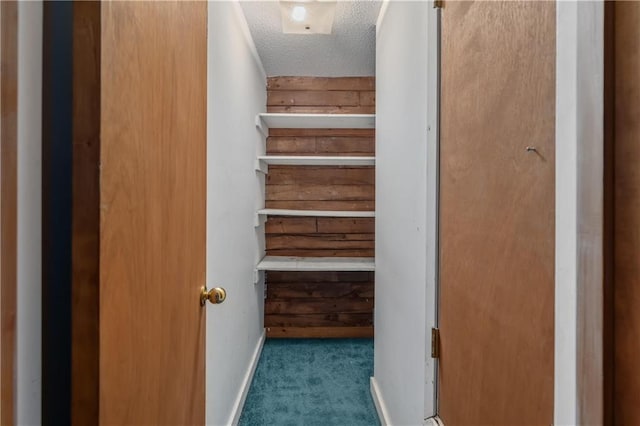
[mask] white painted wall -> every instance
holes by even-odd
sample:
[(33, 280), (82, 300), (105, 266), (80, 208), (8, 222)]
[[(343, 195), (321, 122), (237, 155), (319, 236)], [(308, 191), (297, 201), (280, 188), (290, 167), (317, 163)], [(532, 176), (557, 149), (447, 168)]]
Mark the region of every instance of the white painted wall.
[[(592, 423), (593, 419), (582, 419), (581, 413), (602, 413), (602, 397), (592, 401), (584, 401), (584, 395), (602, 395), (602, 272), (603, 169), (604, 39), (604, 7), (602, 1), (585, 2), (559, 1), (556, 5), (557, 32), (556, 37), (556, 201), (555, 308), (554, 425), (571, 425)], [(581, 383), (596, 383), (599, 379), (601, 389), (581, 390)], [(580, 365), (585, 365), (588, 370), (581, 370)]]
[[(428, 265), (428, 244), (435, 245), (434, 223), (428, 226), (428, 220), (435, 220), (427, 211), (428, 178), (427, 169), (428, 154), (436, 152), (426, 147), (436, 139), (428, 135), (429, 91), (428, 67), (429, 63), (428, 37), (430, 33), (428, 24), (434, 22), (430, 2), (391, 1), (383, 6), (384, 17), (379, 22), (377, 39), (376, 78), (376, 262), (375, 353), (373, 387), (386, 412), (385, 423), (397, 425), (421, 425), (425, 416), (425, 401), (434, 401), (426, 395), (425, 377), (434, 375), (430, 357), (430, 331), (427, 335), (435, 316), (433, 306), (427, 307), (427, 300), (434, 301), (435, 291), (433, 287), (427, 293), (428, 275), (432, 277), (430, 283), (435, 284), (433, 265)], [(432, 247), (429, 256), (435, 254)]]
[(264, 290), (263, 283), (254, 284), (254, 267), (264, 253), (263, 233), (260, 228), (254, 228), (255, 211), (263, 206), (264, 177), (253, 170), (256, 154), (264, 155), (264, 141), (255, 126), (255, 116), (266, 109), (266, 79), (238, 4), (234, 2), (208, 2), (208, 68), (207, 191), (207, 283), (208, 287), (221, 286), (227, 290), (227, 300), (220, 305), (207, 304), (206, 367), (206, 423), (214, 425), (228, 425), (236, 421), (241, 408), (255, 358), (259, 355), (263, 337), (263, 312)]
[(17, 204), (17, 285), (16, 406), (16, 424), (25, 425), (36, 425), (41, 423), (41, 262), (41, 158), (42, 136), (41, 116), (42, 108), (42, 32), (43, 14), (41, 1), (18, 2), (18, 71), (17, 170), (18, 187)]

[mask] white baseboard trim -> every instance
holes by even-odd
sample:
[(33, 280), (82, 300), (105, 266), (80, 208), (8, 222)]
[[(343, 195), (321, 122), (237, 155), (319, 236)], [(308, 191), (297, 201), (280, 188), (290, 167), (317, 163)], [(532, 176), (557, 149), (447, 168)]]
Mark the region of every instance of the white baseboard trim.
[(230, 420), (227, 424), (236, 426), (238, 424), (253, 378), (254, 374), (258, 364), (266, 336), (264, 329), (261, 336), (259, 339), (253, 354), (250, 365), (245, 374), (240, 391), (235, 401), (229, 420)]
[(375, 377), (370, 377), (370, 389), (372, 397), (379, 419), (382, 426), (390, 426), (391, 424), (387, 408), (381, 393)]
[(444, 426), (444, 423), (440, 420), (438, 416), (435, 416), (427, 419), (425, 419), (424, 424), (426, 426)]

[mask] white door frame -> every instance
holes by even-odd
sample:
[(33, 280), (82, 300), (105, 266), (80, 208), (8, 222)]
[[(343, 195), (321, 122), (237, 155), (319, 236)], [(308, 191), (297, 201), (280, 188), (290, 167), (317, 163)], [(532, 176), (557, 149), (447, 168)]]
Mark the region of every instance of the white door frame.
[[(439, 293), (438, 286), (439, 264), (439, 147), (440, 77), (440, 10), (434, 7), (429, 9), (427, 26), (428, 30), (427, 49), (429, 72), (427, 76), (427, 153), (427, 253), (426, 268), (427, 286), (425, 306), (426, 310), (426, 324), (427, 342), (431, 342), (431, 329), (438, 327), (438, 302)], [(427, 348), (425, 375), (425, 419), (435, 416), (437, 412), (437, 392), (438, 368), (437, 359), (429, 357), (431, 349)]]
[(603, 257), (603, 243), (604, 121), (604, 4), (602, 0), (590, 1), (558, 1), (556, 5), (556, 204), (555, 302), (554, 424), (600, 424), (603, 420)]

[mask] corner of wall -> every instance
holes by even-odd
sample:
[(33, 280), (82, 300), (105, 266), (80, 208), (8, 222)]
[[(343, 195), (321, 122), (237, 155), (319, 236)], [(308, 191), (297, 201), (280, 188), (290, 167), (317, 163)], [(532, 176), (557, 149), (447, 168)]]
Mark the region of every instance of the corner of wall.
[(383, 1), (376, 23), (376, 36), (379, 34), (380, 30), (385, 18), (387, 10), (389, 6), (390, 0), (383, 0)]
[(249, 28), (246, 18), (238, 0), (233, 0), (233, 6), (246, 41), (254, 59), (262, 75), (266, 85), (267, 75), (263, 64), (258, 52), (254, 41)]
[(257, 367), (265, 340), (265, 330), (262, 334), (258, 341), (251, 359), (251, 362), (244, 376), (241, 387), (235, 400), (234, 406), (233, 408), (227, 424), (236, 426), (239, 422), (246, 399)]
[(382, 426), (391, 425), (391, 423), (386, 404), (377, 381), (375, 377), (370, 377), (370, 391), (379, 420)]

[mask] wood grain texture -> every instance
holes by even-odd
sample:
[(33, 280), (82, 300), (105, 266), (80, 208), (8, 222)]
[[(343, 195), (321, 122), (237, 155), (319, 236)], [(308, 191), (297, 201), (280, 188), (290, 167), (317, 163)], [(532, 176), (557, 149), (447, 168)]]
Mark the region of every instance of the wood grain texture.
[(266, 337), (269, 338), (374, 338), (374, 330), (373, 326), (342, 327), (326, 327), (315, 326), (311, 327), (266, 327)]
[(346, 201), (342, 200), (337, 201), (331, 200), (322, 200), (318, 201), (312, 200), (298, 201), (300, 200), (290, 201), (271, 201), (267, 200), (265, 204), (267, 208), (279, 209), (320, 210), (349, 211), (371, 211), (375, 209), (375, 200)]
[(273, 136), (268, 138), (267, 145), (267, 153), (270, 155), (308, 155), (325, 156), (334, 155), (357, 156), (375, 156), (375, 137), (348, 137), (332, 136), (334, 137), (284, 136), (281, 137)]
[[(268, 279), (265, 321), (265, 327), (296, 328), (335, 327), (370, 327), (374, 323), (370, 310), (374, 295), (373, 272), (280, 272), (270, 271), (266, 274)], [(296, 304), (293, 310), (285, 304)], [(284, 307), (286, 313), (281, 313)], [(304, 336), (299, 332), (298, 337)], [(316, 333), (312, 329), (309, 333)]]
[(71, 352), (71, 420), (73, 425), (96, 424), (99, 417), (99, 324), (100, 206), (100, 87), (101, 63), (100, 59), (101, 33), (100, 2), (74, 2), (73, 7), (73, 107), (72, 211), (72, 274), (71, 293), (72, 297)]
[[(302, 137), (306, 136), (313, 137), (345, 137), (368, 138), (375, 138), (375, 129), (295, 129), (273, 128), (269, 128), (269, 137), (283, 137), (298, 136)], [(270, 153), (268, 143), (267, 145), (267, 152)]]
[(336, 313), (360, 313), (365, 314), (370, 313), (373, 307), (373, 298), (302, 298), (294, 300), (282, 299), (268, 300), (265, 306), (265, 314), (323, 314), (327, 312)]
[[(349, 210), (358, 209), (363, 205), (354, 206), (349, 203), (365, 201), (368, 207), (373, 205), (374, 197), (375, 169), (371, 167), (308, 167), (272, 166), (267, 177), (267, 186), (266, 205), (271, 206), (275, 203), (292, 208), (308, 209), (311, 203), (321, 209), (327, 209), (328, 204)], [(373, 155), (375, 148), (374, 130), (368, 129), (362, 130), (304, 129), (271, 129), (271, 135), (267, 142), (267, 152), (271, 155), (285, 154), (294, 155)], [(308, 236), (302, 237), (298, 240), (290, 235), (276, 235), (282, 234), (320, 232), (317, 225), (310, 220), (282, 220), (271, 217), (267, 223), (267, 246), (277, 250), (286, 249), (281, 243), (285, 239), (293, 244), (292, 249), (299, 248), (307, 243)], [(291, 82), (299, 80), (286, 78), (286, 92), (304, 92), (319, 97), (332, 79), (317, 81), (313, 78), (301, 78), (301, 87), (297, 87)], [(333, 232), (359, 233), (344, 226), (341, 230)], [(280, 84), (273, 83), (279, 79), (270, 79), (275, 92)], [(334, 222), (335, 217), (323, 222), (325, 227)], [(336, 240), (337, 244), (344, 245), (344, 238), (343, 241)], [(367, 96), (371, 99), (371, 91), (366, 91)], [(270, 239), (274, 240), (275, 244), (270, 244)], [(334, 223), (349, 224), (343, 221)], [(362, 247), (369, 251), (370, 247)], [(360, 222), (350, 222), (355, 225)], [(313, 246), (306, 249), (318, 248)]]
[(338, 250), (347, 249), (357, 249), (362, 248), (369, 249), (373, 249), (374, 245), (374, 234), (364, 234), (342, 233), (340, 234), (299, 234), (294, 236), (286, 235), (275, 235), (270, 237), (266, 247), (267, 251), (271, 250), (288, 248), (295, 249), (334, 249)]
[(352, 283), (348, 282), (328, 283), (323, 282), (319, 283), (277, 283), (271, 282), (268, 288), (267, 297), (273, 299), (298, 298), (312, 298), (316, 297), (323, 298), (351, 297), (366, 298), (373, 298), (373, 290), (369, 282), (363, 283)]
[(365, 92), (360, 92), (359, 95), (359, 104), (362, 106), (375, 106), (375, 91), (367, 91)]
[(18, 68), (18, 7), (15, 1), (3, 1), (0, 5), (0, 58), (2, 71), (0, 75), (0, 244), (0, 400), (0, 424), (11, 425), (15, 424), (15, 401), (16, 337), (17, 269), (17, 114)]
[(285, 185), (267, 184), (266, 201), (292, 201), (296, 200), (305, 201), (313, 200), (330, 201), (348, 201), (371, 200), (375, 197), (375, 189), (374, 185), (333, 185), (311, 184), (297, 184)]
[(305, 233), (313, 233), (317, 231), (317, 218), (309, 217), (300, 218), (296, 217), (288, 217), (268, 216), (265, 226), (265, 234), (282, 234)]
[(341, 77), (337, 78), (319, 77), (303, 77), (278, 76), (267, 78), (267, 90), (294, 90), (325, 91), (329, 90), (370, 91), (375, 90), (375, 78), (369, 77)]
[(353, 91), (267, 91), (267, 106), (329, 106), (333, 107), (340, 106), (359, 106), (359, 92)]
[(342, 114), (375, 114), (375, 78), (365, 77), (330, 78), (312, 77), (270, 77), (267, 84), (267, 111), (274, 113), (319, 113)]
[(323, 314), (292, 314), (288, 315), (270, 314), (265, 315), (265, 327), (371, 327), (373, 323), (371, 316), (367, 313), (343, 313)]
[(205, 318), (198, 299), (201, 286), (205, 283), (206, 117), (207, 53), (207, 4), (203, 2), (102, 2), (101, 196), (100, 279), (100, 425), (168, 425), (205, 424), (204, 344)]
[(289, 105), (285, 106), (279, 105), (269, 106), (268, 111), (272, 113), (295, 113), (318, 114), (375, 114), (375, 106), (309, 106)]
[(366, 282), (371, 282), (374, 278), (374, 273), (365, 271), (355, 272), (338, 271), (322, 272), (294, 272), (270, 271), (266, 274), (271, 282), (282, 283), (294, 283), (298, 282), (315, 283)]
[[(330, 276), (328, 272), (299, 274), (294, 272), (280, 273), (269, 272), (266, 279), (267, 297), (265, 304), (265, 324), (269, 329), (267, 336), (314, 337), (369, 336), (372, 324), (373, 275), (359, 275), (366, 280), (353, 282), (354, 273)], [(266, 181), (266, 207), (300, 210), (373, 210), (375, 206), (375, 167), (361, 167), (270, 166)], [(269, 216), (265, 226), (267, 255), (278, 256), (336, 257), (373, 257), (375, 253), (374, 219), (348, 218), (287, 217)], [(375, 113), (375, 82), (373, 78), (272, 77), (268, 79), (268, 112), (326, 113)], [(267, 155), (375, 156), (375, 129), (277, 129), (270, 129), (267, 144)]]
[(269, 137), (267, 140), (267, 154), (272, 155), (281, 155), (285, 154), (296, 155), (316, 155), (316, 137), (312, 136), (283, 136), (281, 137)]
[(267, 178), (267, 184), (272, 185), (325, 185), (329, 186), (336, 185), (344, 185), (369, 186), (375, 184), (375, 170), (371, 167), (320, 167), (308, 166), (304, 167), (288, 166), (270, 166)]
[(293, 248), (276, 249), (272, 249), (268, 251), (267, 255), (272, 256), (297, 257), (361, 257), (366, 258), (371, 257), (375, 257), (375, 249), (357, 248), (348, 249), (330, 248), (307, 249)]
[(615, 271), (614, 320), (615, 333), (614, 374), (614, 423), (618, 425), (640, 424), (640, 369), (638, 363), (640, 352), (640, 167), (640, 57), (640, 2), (615, 2), (615, 130), (615, 188), (614, 199), (615, 203), (614, 260)]
[(317, 218), (317, 232), (322, 233), (350, 232), (355, 233), (375, 233), (375, 223), (373, 218)]
[[(440, 170), (440, 308), (441, 352), (439, 364), (439, 415), (445, 424), (483, 424), (502, 425), (525, 424), (550, 425), (553, 421), (554, 299), (555, 59), (555, 4), (551, 2), (452, 2), (446, 2), (442, 10), (442, 78)], [(526, 152), (527, 145), (536, 147), (538, 153)]]
[(373, 273), (369, 272), (280, 272), (268, 271), (267, 276), (267, 298), (265, 304), (265, 327), (301, 327), (305, 328), (322, 327), (368, 327), (373, 325), (372, 309), (374, 301), (374, 292)]
[(318, 137), (316, 140), (316, 153), (323, 155), (338, 153), (342, 155), (356, 155), (375, 156), (375, 138), (339, 137), (335, 136), (333, 137)]

